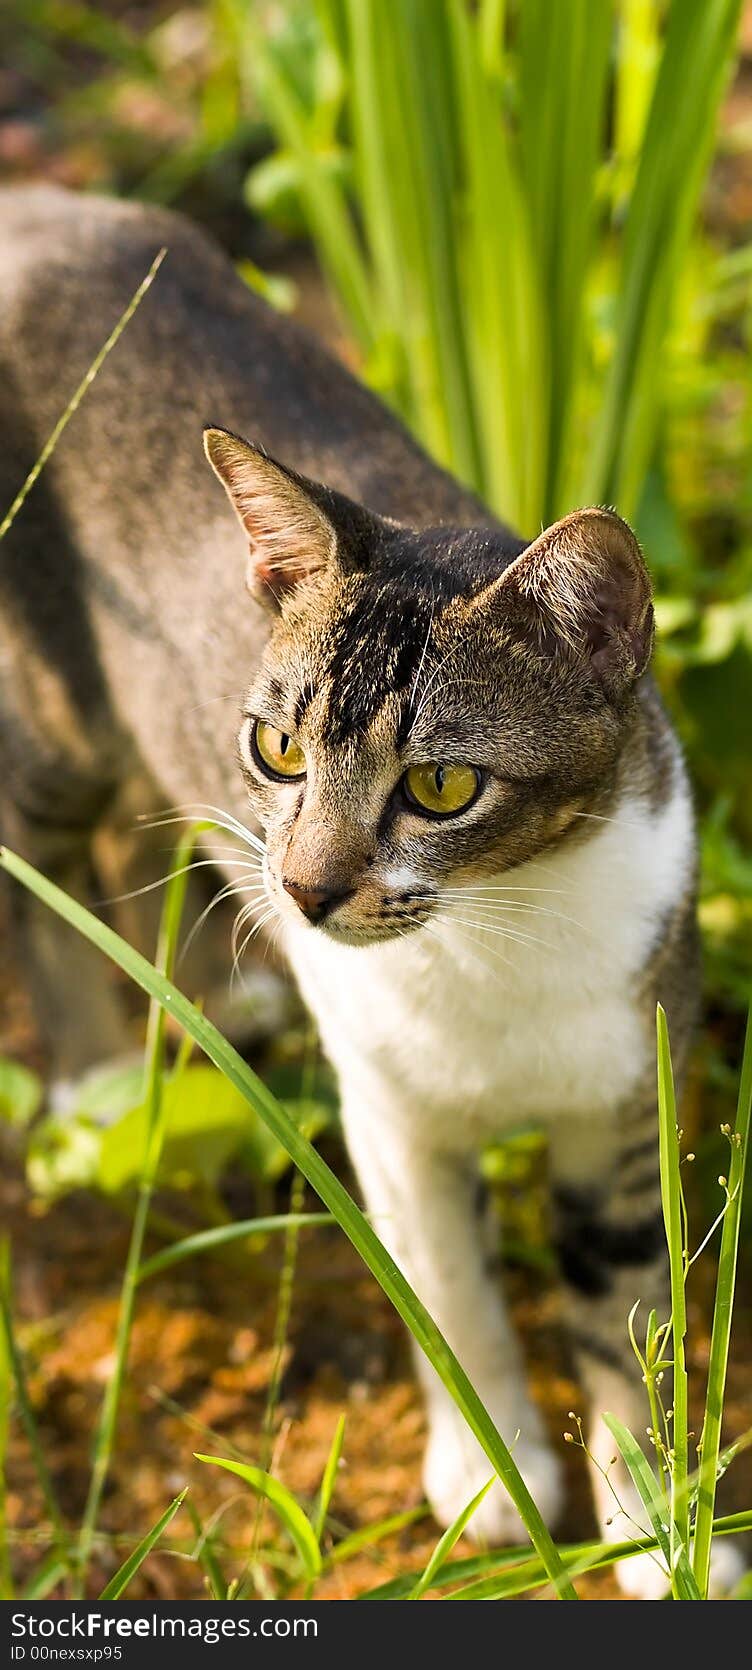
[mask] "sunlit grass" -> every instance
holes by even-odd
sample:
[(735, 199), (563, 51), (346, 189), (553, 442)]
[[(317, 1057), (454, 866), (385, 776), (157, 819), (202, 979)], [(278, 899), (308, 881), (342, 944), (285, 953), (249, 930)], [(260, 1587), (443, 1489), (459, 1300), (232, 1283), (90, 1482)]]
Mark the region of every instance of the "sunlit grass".
[[(674, 0), (661, 30), (652, 8), (590, 0), (525, 0), (519, 9), (449, 0), (302, 0), (267, 20), (235, 2), (226, 13), (238, 56), (268, 115), (327, 279), (363, 353), (366, 372), (432, 452), (528, 537), (577, 502), (615, 503), (627, 518), (634, 515), (654, 448), (664, 392), (660, 368), (681, 266), (689, 248), (740, 14), (740, 0)], [(608, 268), (610, 328), (607, 360), (588, 297)], [(330, 166), (334, 150), (345, 159), (339, 171)], [(613, 85), (614, 122), (606, 113)]]
[[(605, 1417), (645, 1507), (654, 1537), (607, 1548), (594, 1542), (563, 1550), (555, 1545), (504, 1444), (448, 1346), (345, 1189), (256, 1075), (167, 977), (174, 961), (191, 833), (176, 854), (175, 875), (168, 889), (156, 968), (125, 944), (114, 932), (16, 856), (3, 850), (1, 866), (106, 954), (150, 995), (151, 1005), (146, 1067), (152, 1113), (122, 1294), (116, 1345), (116, 1367), (105, 1397), (96, 1443), (91, 1485), (76, 1552), (76, 1578), (81, 1584), (94, 1544), (101, 1492), (111, 1462), (137, 1289), (154, 1262), (141, 1260), (163, 1129), (160, 1114), (164, 1058), (164, 1016), (169, 1012), (192, 1040), (237, 1087), (266, 1122), (357, 1249), (444, 1382), (515, 1503), (533, 1544), (534, 1554), (508, 1550), (478, 1557), (471, 1580), (451, 1592), (462, 1598), (500, 1598), (531, 1591), (548, 1582), (561, 1598), (577, 1598), (570, 1578), (650, 1547), (663, 1557), (674, 1598), (699, 1599), (707, 1592), (707, 1549), (716, 1530), (734, 1532), (752, 1525), (752, 1513), (714, 1524), (714, 1488), (738, 1244), (738, 1220), (752, 1091), (749, 1043), (742, 1075), (737, 1130), (729, 1133), (732, 1155), (709, 1377), (701, 1496), (703, 1515), (691, 1565), (693, 1493), (687, 1464), (686, 1385), (681, 1366), (674, 1395), (674, 1430), (661, 1433), (663, 1464), (654, 1468), (635, 1437), (605, 1411)], [(327, 1549), (325, 1539), (344, 1435), (341, 1421), (335, 1431), (317, 1502), (305, 1506), (272, 1473), (241, 1458), (202, 1452), (199, 1458), (237, 1474), (272, 1510), (291, 1539), (297, 1565), (288, 1571), (287, 1586), (298, 1580), (310, 1596), (325, 1573), (413, 1516), (364, 1528)], [(672, 1314), (660, 1324), (650, 1318), (645, 1354), (655, 1372), (671, 1338), (674, 1357), (686, 1327), (684, 1286), (690, 1262), (685, 1211), (679, 1176), (680, 1155), (665, 1018), (659, 1010), (658, 1043), (662, 1194), (672, 1272)], [(439, 1541), (422, 1574), (413, 1574), (400, 1593), (417, 1598), (443, 1582), (454, 1546), (481, 1499), (476, 1497)], [(175, 1501), (140, 1542), (113, 1581), (120, 1594), (166, 1529), (181, 1503)], [(202, 1568), (212, 1589), (241, 1594), (243, 1576), (227, 1589), (214, 1546), (197, 1523)], [(15, 1368), (16, 1392), (23, 1406), (23, 1365), (18, 1355)], [(187, 1239), (193, 1257), (211, 1248), (200, 1236)], [(283, 1284), (282, 1327), (286, 1335), (289, 1298)], [(64, 1535), (59, 1573), (71, 1556)], [(12, 1359), (5, 1369), (6, 1388), (14, 1372)], [(170, 1248), (155, 1260), (168, 1267)], [(11, 1338), (12, 1323), (5, 1321), (5, 1338)]]

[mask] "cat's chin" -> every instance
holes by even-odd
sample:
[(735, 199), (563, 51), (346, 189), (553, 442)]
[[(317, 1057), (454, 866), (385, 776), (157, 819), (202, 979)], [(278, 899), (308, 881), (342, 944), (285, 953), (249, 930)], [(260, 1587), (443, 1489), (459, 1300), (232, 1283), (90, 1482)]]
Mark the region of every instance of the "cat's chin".
[(408, 923), (401, 922), (397, 928), (375, 924), (340, 924), (335, 919), (318, 925), (314, 931), (341, 945), (352, 948), (364, 948), (391, 943), (405, 937), (405, 934), (420, 927), (422, 922)]

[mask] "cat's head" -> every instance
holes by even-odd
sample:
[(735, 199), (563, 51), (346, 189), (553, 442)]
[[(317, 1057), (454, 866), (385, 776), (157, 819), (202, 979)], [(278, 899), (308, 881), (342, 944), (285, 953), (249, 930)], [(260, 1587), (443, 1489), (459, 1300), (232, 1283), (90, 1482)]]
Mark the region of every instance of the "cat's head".
[(249, 540), (249, 585), (273, 613), (269, 644), (247, 697), (239, 738), (240, 763), (253, 811), (266, 832), (266, 884), (282, 915), (308, 921), (348, 945), (381, 941), (421, 926), (460, 889), (506, 870), (586, 828), (578, 815), (604, 805), (633, 716), (635, 687), (649, 660), (654, 632), (649, 579), (636, 541), (626, 524), (610, 511), (589, 509), (567, 516), (526, 547), (512, 548), (499, 530), (438, 527), (417, 531), (378, 517), (324, 486), (309, 482), (224, 430), (208, 429), (206, 453), (230, 498)]

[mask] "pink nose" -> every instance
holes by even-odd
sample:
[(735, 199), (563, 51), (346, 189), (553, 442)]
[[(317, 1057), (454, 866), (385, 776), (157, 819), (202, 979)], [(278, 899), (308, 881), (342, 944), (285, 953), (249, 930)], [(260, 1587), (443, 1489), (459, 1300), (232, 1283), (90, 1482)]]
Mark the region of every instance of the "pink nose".
[(283, 878), (283, 888), (294, 900), (307, 919), (313, 923), (318, 923), (339, 904), (352, 895), (352, 889), (338, 890), (322, 887), (305, 887)]

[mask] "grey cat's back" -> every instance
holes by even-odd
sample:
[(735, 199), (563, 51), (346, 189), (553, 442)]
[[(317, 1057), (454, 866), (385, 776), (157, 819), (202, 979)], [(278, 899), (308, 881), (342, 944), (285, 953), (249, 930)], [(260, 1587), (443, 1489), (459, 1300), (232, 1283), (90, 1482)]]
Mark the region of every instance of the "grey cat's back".
[[(170, 483), (176, 456), (204, 503), (213, 501), (197, 449), (197, 425), (219, 416), (301, 471), (324, 480), (380, 512), (415, 523), (490, 520), (475, 498), (432, 464), (380, 402), (292, 321), (273, 312), (245, 286), (218, 247), (181, 215), (100, 197), (81, 197), (51, 186), (0, 190), (0, 353), (9, 379), (2, 399), (11, 409), (15, 393), (32, 405), (37, 426), (58, 416), (76, 381), (96, 352), (161, 246), (169, 253), (153, 289), (91, 393), (76, 425), (97, 429), (105, 446), (127, 445), (140, 485)], [(113, 458), (109, 486), (118, 489), (118, 471)], [(190, 450), (180, 451), (187, 434)]]
[[(243, 591), (243, 541), (201, 456), (201, 424), (216, 419), (242, 432), (301, 472), (325, 481), (380, 512), (418, 525), (490, 521), (478, 502), (428, 459), (386, 409), (312, 339), (249, 292), (221, 251), (189, 222), (168, 212), (43, 186), (0, 190), (0, 503), (10, 503), (69, 399), (161, 247), (169, 251), (157, 279), (90, 389), (0, 550), (0, 712), (5, 733), (4, 768), (24, 802), (46, 796), (68, 778), (71, 804), (127, 773), (131, 751), (173, 801), (198, 798), (241, 805), (234, 751), (237, 699), (265, 642), (267, 622)], [(43, 784), (28, 786), (29, 762), (41, 752)]]

